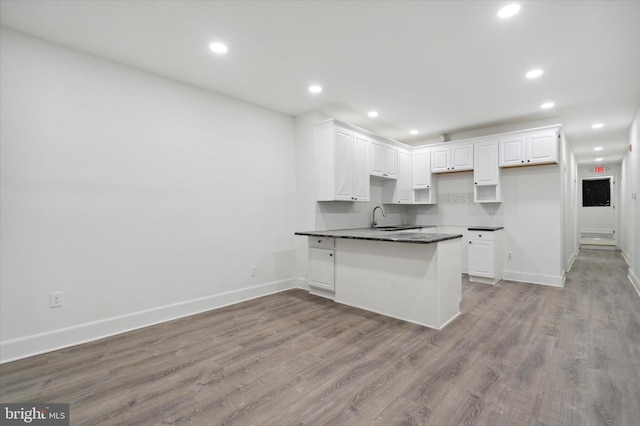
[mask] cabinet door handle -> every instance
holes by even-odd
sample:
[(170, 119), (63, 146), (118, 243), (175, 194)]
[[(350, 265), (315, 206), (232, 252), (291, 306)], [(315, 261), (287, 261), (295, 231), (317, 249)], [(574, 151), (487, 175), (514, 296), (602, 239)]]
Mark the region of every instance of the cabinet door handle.
[(470, 242), (469, 240), (469, 244), (472, 244), (471, 240)]
[(482, 234), (480, 234), (477, 236), (481, 238), (482, 236)]
[(331, 253), (328, 255), (331, 257), (334, 255)]

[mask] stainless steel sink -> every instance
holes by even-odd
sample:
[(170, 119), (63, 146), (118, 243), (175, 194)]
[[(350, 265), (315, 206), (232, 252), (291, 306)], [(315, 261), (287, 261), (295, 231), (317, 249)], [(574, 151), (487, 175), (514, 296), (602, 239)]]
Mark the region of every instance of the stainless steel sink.
[(385, 231), (393, 231), (402, 230), (415, 229), (419, 229), (420, 227), (419, 226), (411, 225), (393, 225), (389, 226), (377, 226), (373, 228), (374, 230)]

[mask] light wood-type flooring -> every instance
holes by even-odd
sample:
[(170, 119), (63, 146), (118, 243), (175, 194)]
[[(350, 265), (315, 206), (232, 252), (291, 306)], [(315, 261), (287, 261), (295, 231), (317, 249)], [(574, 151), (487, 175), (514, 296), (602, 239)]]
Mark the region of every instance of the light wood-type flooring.
[(504, 281), (495, 287), (463, 281), (463, 314), (443, 330), (438, 331), (337, 304), (297, 289), (0, 366), (0, 402), (70, 402), (71, 425), (144, 425), (176, 424), (211, 425), (464, 425), (640, 425), (640, 298), (626, 278), (626, 264), (617, 251), (581, 251), (563, 289)]

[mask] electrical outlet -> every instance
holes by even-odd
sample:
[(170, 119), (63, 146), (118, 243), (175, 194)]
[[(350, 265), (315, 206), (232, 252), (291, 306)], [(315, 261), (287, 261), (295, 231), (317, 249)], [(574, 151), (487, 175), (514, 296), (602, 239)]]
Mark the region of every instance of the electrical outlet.
[(63, 305), (63, 292), (59, 291), (55, 292), (51, 292), (50, 295), (50, 308), (55, 308), (64, 306)]
[(251, 276), (255, 276), (257, 275), (256, 270), (256, 266), (251, 266)]
[(507, 260), (512, 260), (512, 254), (513, 253), (509, 252), (507, 254)]

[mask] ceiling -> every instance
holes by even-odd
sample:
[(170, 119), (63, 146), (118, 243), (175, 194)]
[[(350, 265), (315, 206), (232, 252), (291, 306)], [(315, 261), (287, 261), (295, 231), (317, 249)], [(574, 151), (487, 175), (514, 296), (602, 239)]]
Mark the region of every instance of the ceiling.
[[(316, 111), (413, 145), (431, 142), (444, 132), (454, 137), (476, 130), (508, 125), (525, 128), (531, 123), (561, 123), (579, 163), (593, 164), (595, 146), (602, 146), (606, 163), (618, 162), (627, 150), (630, 126), (640, 106), (640, 1), (519, 1), (522, 10), (510, 19), (500, 19), (495, 14), (507, 1), (191, 1), (88, 0), (82, 1), (0, 0), (0, 25), (160, 75), (294, 116)], [(225, 55), (215, 55), (207, 48), (212, 41), (223, 41), (230, 48)], [(538, 67), (545, 71), (539, 79), (526, 79), (525, 72)], [(309, 84), (321, 84), (323, 92), (311, 95)], [(541, 103), (553, 100), (555, 107), (542, 111)], [(371, 109), (380, 112), (376, 119), (366, 116)], [(598, 121), (605, 125), (596, 131), (590, 126)], [(419, 130), (417, 135), (409, 135), (411, 129)]]

